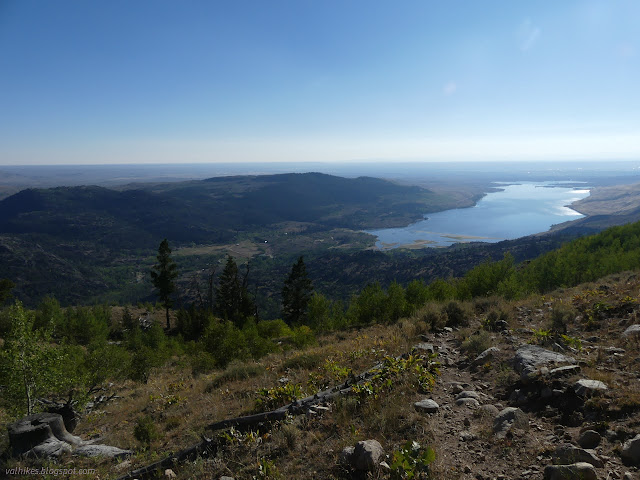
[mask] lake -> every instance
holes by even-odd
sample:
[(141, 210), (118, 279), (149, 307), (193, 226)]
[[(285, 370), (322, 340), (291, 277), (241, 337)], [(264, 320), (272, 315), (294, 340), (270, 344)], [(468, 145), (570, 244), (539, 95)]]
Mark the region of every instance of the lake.
[(576, 182), (523, 182), (504, 184), (496, 181), (495, 186), (501, 190), (489, 193), (478, 202), (474, 207), (451, 210), (430, 214), (423, 220), (403, 228), (394, 228), (366, 231), (378, 237), (376, 247), (385, 250), (402, 246), (415, 248), (424, 246), (445, 247), (454, 243), (475, 241), (494, 242), (517, 238), (546, 231), (553, 225), (583, 217), (583, 215), (567, 206), (589, 195), (589, 190), (585, 187), (575, 187)]

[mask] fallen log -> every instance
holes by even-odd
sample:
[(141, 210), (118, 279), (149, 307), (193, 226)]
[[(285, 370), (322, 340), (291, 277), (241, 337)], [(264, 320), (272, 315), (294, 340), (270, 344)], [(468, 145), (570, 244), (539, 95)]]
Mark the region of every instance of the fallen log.
[[(363, 383), (378, 373), (383, 364), (379, 363), (365, 372), (350, 378), (342, 384), (296, 401), (271, 411), (219, 421), (205, 427), (206, 430), (213, 431), (234, 427), (240, 429), (249, 429), (285, 419), (287, 415), (300, 415), (312, 411), (315, 406), (319, 409), (319, 405), (340, 396), (351, 394), (353, 386)], [(172, 468), (177, 463), (203, 455), (215, 453), (218, 447), (217, 443), (210, 439), (206, 438), (201, 442), (152, 464), (130, 472), (116, 480), (146, 479), (154, 477), (156, 472), (160, 469)]]

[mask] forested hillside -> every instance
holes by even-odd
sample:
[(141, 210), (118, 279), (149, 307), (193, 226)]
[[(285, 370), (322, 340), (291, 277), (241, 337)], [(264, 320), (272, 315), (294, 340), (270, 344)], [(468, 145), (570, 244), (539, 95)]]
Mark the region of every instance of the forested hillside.
[(164, 237), (175, 247), (203, 246), (203, 254), (183, 255), (182, 278), (187, 283), (193, 274), (223, 260), (236, 244), (249, 244), (250, 255), (277, 259), (282, 267), (300, 253), (319, 252), (338, 247), (341, 251), (359, 251), (373, 244), (373, 238), (359, 231), (363, 228), (406, 225), (428, 212), (470, 204), (474, 199), (448, 198), (419, 187), (402, 186), (383, 180), (365, 177), (350, 179), (311, 173), (214, 178), (210, 180), (134, 186), (114, 190), (95, 186), (24, 190), (0, 202), (0, 277), (10, 278), (18, 285), (16, 295), (31, 306), (50, 292), (64, 303), (73, 304), (100, 301), (148, 301), (151, 289), (146, 272), (151, 264), (157, 243)]
[[(398, 472), (421, 471), (434, 461), (442, 480), (450, 467), (442, 457), (443, 448), (458, 448), (431, 437), (381, 424), (383, 418), (402, 424), (402, 418), (413, 418), (397, 403), (418, 393), (435, 395), (442, 376), (452, 367), (470, 381), (485, 377), (483, 391), (510, 401), (513, 391), (530, 391), (533, 399), (546, 384), (519, 383), (508, 375), (506, 361), (470, 362), (495, 342), (527, 341), (584, 355), (581, 345), (601, 338), (620, 338), (609, 319), (616, 316), (620, 328), (626, 328), (638, 311), (638, 275), (631, 273), (601, 281), (602, 276), (640, 268), (640, 222), (572, 241), (530, 262), (517, 263), (509, 253), (499, 261), (486, 261), (459, 277), (426, 282), (416, 279), (405, 284), (393, 282), (386, 288), (374, 281), (344, 303), (317, 292), (301, 256), (279, 280), (282, 291), (281, 320), (258, 319), (244, 271), (229, 256), (217, 281), (202, 289), (192, 305), (172, 306), (161, 293), (173, 291), (159, 282), (155, 286), (162, 302), (156, 305), (113, 307), (61, 307), (55, 298), (47, 298), (33, 310), (12, 299), (0, 313), (0, 383), (3, 387), (0, 416), (4, 423), (22, 414), (43, 409), (42, 401), (58, 400), (86, 413), (79, 430), (86, 436), (97, 427), (112, 443), (140, 452), (132, 465), (139, 465), (197, 441), (188, 431), (200, 431), (206, 422), (222, 420), (228, 410), (237, 415), (264, 412), (342, 381), (347, 397), (333, 404), (337, 415), (354, 425), (352, 433), (341, 432), (337, 444), (329, 436), (325, 441), (334, 448), (365, 435), (384, 435), (399, 457), (406, 439), (417, 435), (420, 441), (434, 444), (434, 450), (414, 465), (396, 466)], [(640, 408), (635, 390), (626, 390), (603, 404), (596, 400), (568, 405), (551, 403), (547, 408), (561, 419), (579, 410), (583, 418), (603, 418), (623, 423)], [(257, 468), (298, 472), (305, 469), (291, 460), (284, 449), (264, 453), (256, 443), (260, 455), (259, 466), (222, 464), (229, 471), (249, 472)], [(183, 478), (206, 478), (212, 472), (222, 472), (217, 465), (172, 464)], [(437, 364), (433, 345), (424, 344), (425, 352), (398, 357), (418, 336), (444, 342), (437, 349), (447, 362)], [(244, 458), (234, 446), (249, 441), (234, 429), (217, 437), (229, 454)], [(349, 468), (318, 458), (311, 463), (326, 475), (349, 475)], [(161, 276), (164, 268), (173, 269), (170, 250), (164, 241), (159, 250), (155, 271)], [(299, 429), (314, 428), (322, 436), (322, 426), (283, 423), (257, 429), (282, 428), (297, 436)], [(355, 373), (373, 361), (381, 362), (367, 378), (349, 381)], [(209, 401), (224, 402), (225, 411), (194, 407)], [(101, 463), (104, 476), (115, 474), (108, 460)], [(342, 422), (327, 410), (314, 410), (328, 416), (325, 422)], [(450, 419), (461, 422), (465, 410), (453, 410)], [(613, 375), (624, 376), (629, 364), (622, 362)], [(169, 325), (164, 328), (165, 307), (171, 310)], [(481, 467), (489, 472), (496, 468), (495, 460)], [(2, 282), (4, 299), (12, 284)], [(262, 441), (268, 445), (276, 439), (267, 434)], [(95, 465), (94, 460), (81, 460), (82, 466)], [(110, 411), (110, 417), (99, 416), (103, 409)]]

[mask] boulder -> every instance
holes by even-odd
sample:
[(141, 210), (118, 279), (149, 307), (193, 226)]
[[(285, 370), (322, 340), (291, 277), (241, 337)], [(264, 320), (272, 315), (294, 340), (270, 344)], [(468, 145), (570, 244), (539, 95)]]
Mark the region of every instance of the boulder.
[(358, 442), (355, 446), (353, 453), (350, 458), (352, 467), (356, 470), (365, 471), (372, 471), (376, 469), (384, 458), (384, 450), (380, 443), (376, 440), (371, 439)]
[(640, 324), (635, 324), (630, 326), (622, 333), (623, 337), (629, 338), (636, 337), (640, 337)]
[(433, 344), (424, 342), (422, 342), (412, 347), (412, 353), (417, 354), (432, 354), (435, 352), (435, 348)]
[(597, 474), (592, 464), (581, 462), (569, 465), (550, 465), (544, 468), (544, 480), (597, 480)]
[(481, 397), (479, 393), (479, 392), (474, 391), (470, 390), (464, 390), (456, 395), (454, 399), (459, 400), (465, 398), (469, 398), (474, 399), (479, 401)]
[(632, 439), (628, 440), (625, 442), (621, 451), (621, 455), (622, 459), (626, 464), (640, 466), (640, 433)]
[(596, 448), (600, 444), (601, 440), (601, 435), (597, 432), (593, 430), (586, 430), (580, 434), (578, 439), (578, 443), (582, 448), (591, 449)]
[(517, 428), (525, 430), (529, 428), (528, 417), (521, 409), (514, 407), (508, 407), (501, 410), (494, 420), (493, 431), (500, 438), (506, 436), (506, 433), (513, 428)]
[(465, 406), (471, 408), (476, 408), (480, 405), (478, 401), (474, 398), (466, 397), (461, 397), (463, 398), (458, 398), (455, 402), (457, 406)]
[(551, 364), (575, 363), (575, 359), (571, 357), (537, 346), (527, 344), (519, 348), (516, 352), (513, 362), (515, 371), (520, 374), (524, 381), (537, 372), (538, 368)]
[(582, 397), (590, 397), (596, 394), (605, 392), (609, 388), (603, 382), (595, 380), (585, 379), (579, 379), (573, 386), (574, 390), (576, 394)]
[(485, 350), (481, 353), (473, 360), (472, 364), (477, 366), (485, 363), (491, 359), (500, 352), (499, 348), (494, 346), (489, 348)]
[(435, 401), (431, 399), (424, 399), (414, 403), (414, 407), (418, 412), (427, 413), (432, 414), (430, 413), (435, 413), (439, 410), (439, 405)]
[(594, 452), (568, 444), (562, 444), (557, 447), (553, 455), (554, 463), (561, 464), (588, 463), (597, 468), (602, 468), (604, 465), (602, 461)]

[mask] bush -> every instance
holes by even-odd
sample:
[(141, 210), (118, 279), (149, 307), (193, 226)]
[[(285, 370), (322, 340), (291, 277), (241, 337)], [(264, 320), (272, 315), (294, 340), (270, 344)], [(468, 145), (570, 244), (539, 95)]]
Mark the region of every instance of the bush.
[(468, 325), (468, 321), (467, 316), (464, 310), (457, 301), (451, 301), (443, 308), (442, 313), (446, 315), (446, 325), (451, 327)]
[(466, 352), (468, 356), (474, 358), (487, 349), (491, 347), (491, 338), (489, 333), (483, 330), (472, 335), (465, 340), (462, 344), (462, 350)]
[(290, 358), (285, 361), (282, 365), (282, 369), (303, 369), (310, 370), (315, 368), (322, 364), (325, 358), (325, 356), (321, 354), (302, 354)]
[(280, 319), (274, 320), (266, 320), (258, 322), (256, 325), (259, 335), (263, 338), (271, 339), (290, 336), (292, 332), (288, 325), (284, 321)]
[(316, 343), (316, 339), (311, 329), (305, 325), (300, 326), (293, 329), (292, 342), (297, 348), (301, 348), (313, 345)]
[(134, 429), (134, 437), (147, 448), (148, 448), (153, 441), (157, 440), (160, 436), (157, 428), (152, 418), (148, 415), (143, 417), (139, 417), (136, 422)]
[(210, 392), (212, 389), (217, 388), (229, 382), (248, 379), (261, 375), (266, 371), (264, 366), (260, 365), (234, 362), (227, 367), (224, 372), (214, 378), (207, 388), (207, 392)]

